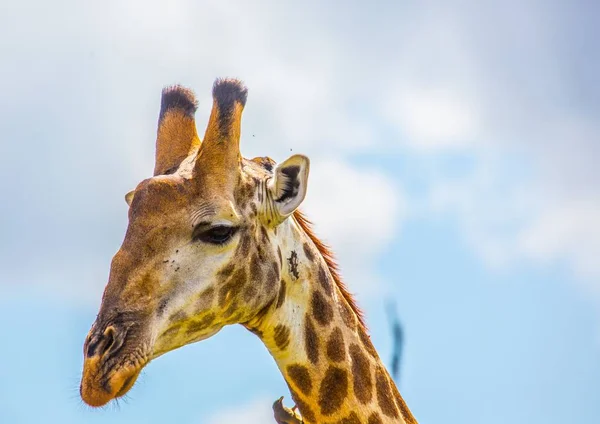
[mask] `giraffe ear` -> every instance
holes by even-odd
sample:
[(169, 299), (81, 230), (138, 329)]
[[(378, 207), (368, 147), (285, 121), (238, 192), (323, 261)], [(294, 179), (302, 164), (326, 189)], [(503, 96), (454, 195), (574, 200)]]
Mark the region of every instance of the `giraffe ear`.
[(135, 190), (130, 190), (125, 196), (125, 200), (129, 207), (131, 204), (133, 200), (135, 194)]
[(279, 216), (277, 221), (281, 222), (295, 211), (305, 198), (310, 164), (308, 157), (301, 155), (293, 155), (285, 161), (277, 166), (274, 171), (274, 177), (269, 181), (268, 186), (275, 208), (276, 212)]

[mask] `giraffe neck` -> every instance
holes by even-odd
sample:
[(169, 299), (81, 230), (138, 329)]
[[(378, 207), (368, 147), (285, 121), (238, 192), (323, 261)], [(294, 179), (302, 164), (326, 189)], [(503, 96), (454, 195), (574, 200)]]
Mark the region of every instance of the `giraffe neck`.
[(416, 423), (375, 350), (366, 331), (335, 283), (321, 254), (292, 219), (279, 230), (282, 242), (279, 247), (283, 256), (281, 288), (278, 297), (264, 314), (245, 326), (259, 336), (274, 358), (306, 423), (319, 423), (330, 422), (350, 424)]

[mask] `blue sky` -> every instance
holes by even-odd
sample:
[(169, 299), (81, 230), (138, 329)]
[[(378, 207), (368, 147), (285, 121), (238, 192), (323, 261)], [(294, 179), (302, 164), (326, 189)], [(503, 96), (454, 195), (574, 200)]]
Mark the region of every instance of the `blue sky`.
[(406, 334), (400, 389), (420, 423), (592, 423), (600, 421), (600, 203), (600, 56), (594, 43), (599, 35), (594, 22), (600, 11), (593, 2), (348, 2), (279, 2), (109, 1), (91, 4), (69, 0), (0, 2), (0, 132), (1, 226), (0, 251), (0, 423), (93, 423), (174, 422), (189, 423), (270, 422), (271, 401), (288, 392), (273, 360), (257, 338), (241, 328), (228, 328), (209, 340), (171, 352), (149, 365), (125, 402), (93, 411), (78, 399), (83, 340), (97, 312), (111, 257), (121, 243), (127, 223), (124, 194), (151, 173), (161, 87), (178, 82), (193, 87), (201, 101), (196, 120), (203, 129), (210, 109), (210, 87), (217, 76), (237, 76), (249, 87), (241, 147), (245, 156), (268, 155), (279, 161), (296, 151), (310, 155), (312, 167), (305, 209), (338, 255), (346, 281), (365, 310), (376, 347), (389, 363), (391, 342), (384, 305), (390, 296), (396, 301)]

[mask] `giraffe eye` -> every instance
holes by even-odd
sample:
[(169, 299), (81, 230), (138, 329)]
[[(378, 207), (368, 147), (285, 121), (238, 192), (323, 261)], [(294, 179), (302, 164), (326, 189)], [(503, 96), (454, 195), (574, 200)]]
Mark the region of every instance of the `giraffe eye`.
[(194, 241), (199, 241), (212, 244), (222, 245), (228, 242), (236, 232), (238, 228), (225, 225), (218, 225), (210, 226), (206, 224), (199, 224), (194, 230), (192, 237)]

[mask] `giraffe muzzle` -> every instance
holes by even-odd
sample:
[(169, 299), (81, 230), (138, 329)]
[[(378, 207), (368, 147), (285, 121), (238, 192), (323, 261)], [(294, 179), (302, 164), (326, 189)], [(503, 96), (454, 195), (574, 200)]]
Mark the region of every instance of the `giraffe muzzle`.
[(129, 328), (125, 326), (109, 325), (105, 327), (100, 331), (94, 329), (94, 325), (84, 344), (84, 362), (80, 390), (81, 397), (84, 402), (93, 407), (103, 406), (112, 400), (126, 394), (134, 384), (141, 370), (147, 363), (146, 356), (139, 348), (128, 343)]

